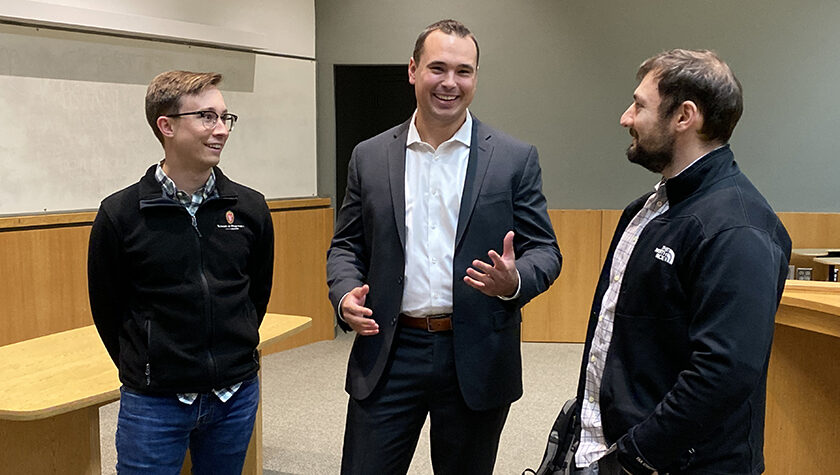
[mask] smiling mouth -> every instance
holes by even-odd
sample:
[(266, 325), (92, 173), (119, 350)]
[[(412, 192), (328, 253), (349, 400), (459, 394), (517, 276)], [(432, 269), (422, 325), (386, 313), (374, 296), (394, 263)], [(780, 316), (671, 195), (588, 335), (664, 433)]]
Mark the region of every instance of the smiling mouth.
[(206, 144), (206, 146), (212, 149), (217, 150), (222, 150), (222, 144)]
[(450, 95), (434, 94), (434, 98), (435, 97), (440, 100), (450, 102), (448, 101), (453, 101), (459, 97), (456, 95)]

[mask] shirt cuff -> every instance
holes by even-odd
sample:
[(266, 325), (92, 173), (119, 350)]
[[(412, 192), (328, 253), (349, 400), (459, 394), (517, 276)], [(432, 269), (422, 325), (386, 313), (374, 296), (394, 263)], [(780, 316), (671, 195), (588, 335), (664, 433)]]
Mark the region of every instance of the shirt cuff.
[(517, 283), (518, 281), (516, 292), (511, 296), (498, 296), (498, 298), (502, 300), (507, 301), (513, 300), (518, 298), (520, 294), (521, 286), (521, 279), (518, 268), (516, 271), (517, 275)]
[(644, 458), (634, 440), (630, 432), (620, 438), (616, 443), (617, 447), (617, 455), (618, 461), (624, 471), (632, 475), (651, 475), (656, 473), (656, 469)]
[(346, 292), (342, 297), (339, 302), (336, 312), (337, 318), (341, 321), (346, 323), (346, 321), (343, 317), (341, 311), (342, 305), (344, 300), (350, 292)]

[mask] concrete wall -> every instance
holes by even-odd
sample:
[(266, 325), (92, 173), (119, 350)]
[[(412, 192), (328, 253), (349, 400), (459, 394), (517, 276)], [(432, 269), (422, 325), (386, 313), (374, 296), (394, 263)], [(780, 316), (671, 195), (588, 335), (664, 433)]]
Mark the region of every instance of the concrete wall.
[(840, 99), (833, 89), (840, 83), (840, 3), (815, 1), (693, 0), (616, 2), (604, 0), (488, 0), (465, 2), (430, 0), (423, 2), (372, 0), (316, 0), (316, 39), (318, 120), (318, 183), (321, 196), (334, 196), (335, 138), (332, 68), (334, 64), (407, 64), (417, 34), (427, 25), (441, 18), (453, 17), (467, 24), (480, 40), (481, 56), (478, 91), (472, 109), (482, 120), (539, 147), (544, 176), (544, 189), (551, 208), (619, 208), (651, 187), (658, 177), (626, 161), (624, 152), (631, 138), (617, 123), (620, 115), (632, 100), (637, 66), (646, 58), (662, 50), (677, 47), (714, 49), (730, 64), (745, 88), (745, 112), (731, 142), (739, 164), (778, 211), (838, 211), (838, 200), (833, 196), (840, 179), (835, 157), (840, 149)]

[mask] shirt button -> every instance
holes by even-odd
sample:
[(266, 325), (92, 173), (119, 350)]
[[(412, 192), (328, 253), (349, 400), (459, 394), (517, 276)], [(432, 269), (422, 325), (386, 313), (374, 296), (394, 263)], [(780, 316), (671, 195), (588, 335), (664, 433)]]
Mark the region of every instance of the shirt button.
[(663, 203), (662, 201), (657, 201), (656, 205), (657, 207), (661, 207)]
[(432, 264), (436, 264), (437, 263), (437, 259), (436, 258), (432, 258), (431, 260)]
[(620, 275), (618, 274), (617, 273), (614, 277), (614, 281), (616, 281), (616, 282), (620, 280)]
[(590, 403), (594, 403), (595, 400), (593, 396), (590, 396), (588, 400), (589, 400)]
[(595, 362), (596, 361), (596, 357), (595, 356), (591, 356), (590, 360), (591, 362)]
[(599, 322), (603, 320), (603, 316), (599, 316), (598, 319)]

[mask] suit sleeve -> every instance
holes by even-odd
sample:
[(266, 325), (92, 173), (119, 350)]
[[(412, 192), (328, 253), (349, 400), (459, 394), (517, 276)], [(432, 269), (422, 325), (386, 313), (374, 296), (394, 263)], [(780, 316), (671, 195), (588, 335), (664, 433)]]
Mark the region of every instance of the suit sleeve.
[(625, 466), (632, 467), (632, 473), (650, 473), (652, 468), (665, 468), (677, 461), (678, 457), (719, 427), (732, 413), (741, 408), (755, 391), (759, 390), (766, 372), (774, 328), (774, 318), (780, 297), (787, 258), (767, 234), (750, 227), (730, 229), (705, 240), (693, 258), (688, 284), (692, 312), (688, 335), (691, 352), (688, 367), (680, 373), (675, 384), (659, 403), (650, 416), (632, 428), (618, 440), (619, 459)]
[[(337, 315), (339, 314), (339, 305), (343, 296), (354, 288), (362, 285), (366, 282), (367, 268), (367, 258), (362, 211), (361, 186), (360, 175), (358, 169), (358, 149), (354, 149), (348, 168), (348, 179), (344, 202), (340, 208), (336, 222), (334, 235), (327, 253), (327, 281), (329, 288), (329, 297)], [(338, 324), (346, 331), (350, 330), (350, 326), (338, 318)]]
[(88, 257), (88, 286), (90, 306), (93, 320), (102, 341), (115, 365), (119, 366), (119, 333), (123, 318), (127, 309), (128, 295), (125, 275), (129, 271), (124, 265), (122, 243), (111, 221), (104, 210), (100, 207), (93, 224), (90, 235)]
[(534, 146), (530, 146), (521, 178), (516, 187), (513, 206), (515, 229), (514, 245), (516, 256), (516, 267), (520, 275), (520, 295), (516, 300), (518, 305), (522, 306), (547, 289), (560, 274), (562, 258), (548, 214), (546, 200), (542, 192), (541, 171), (537, 151)]
[(269, 210), (263, 199), (263, 221), (260, 234), (253, 250), (248, 272), (250, 281), (249, 296), (256, 310), (260, 324), (266, 312), (272, 288), (274, 264), (274, 239), (272, 218)]

